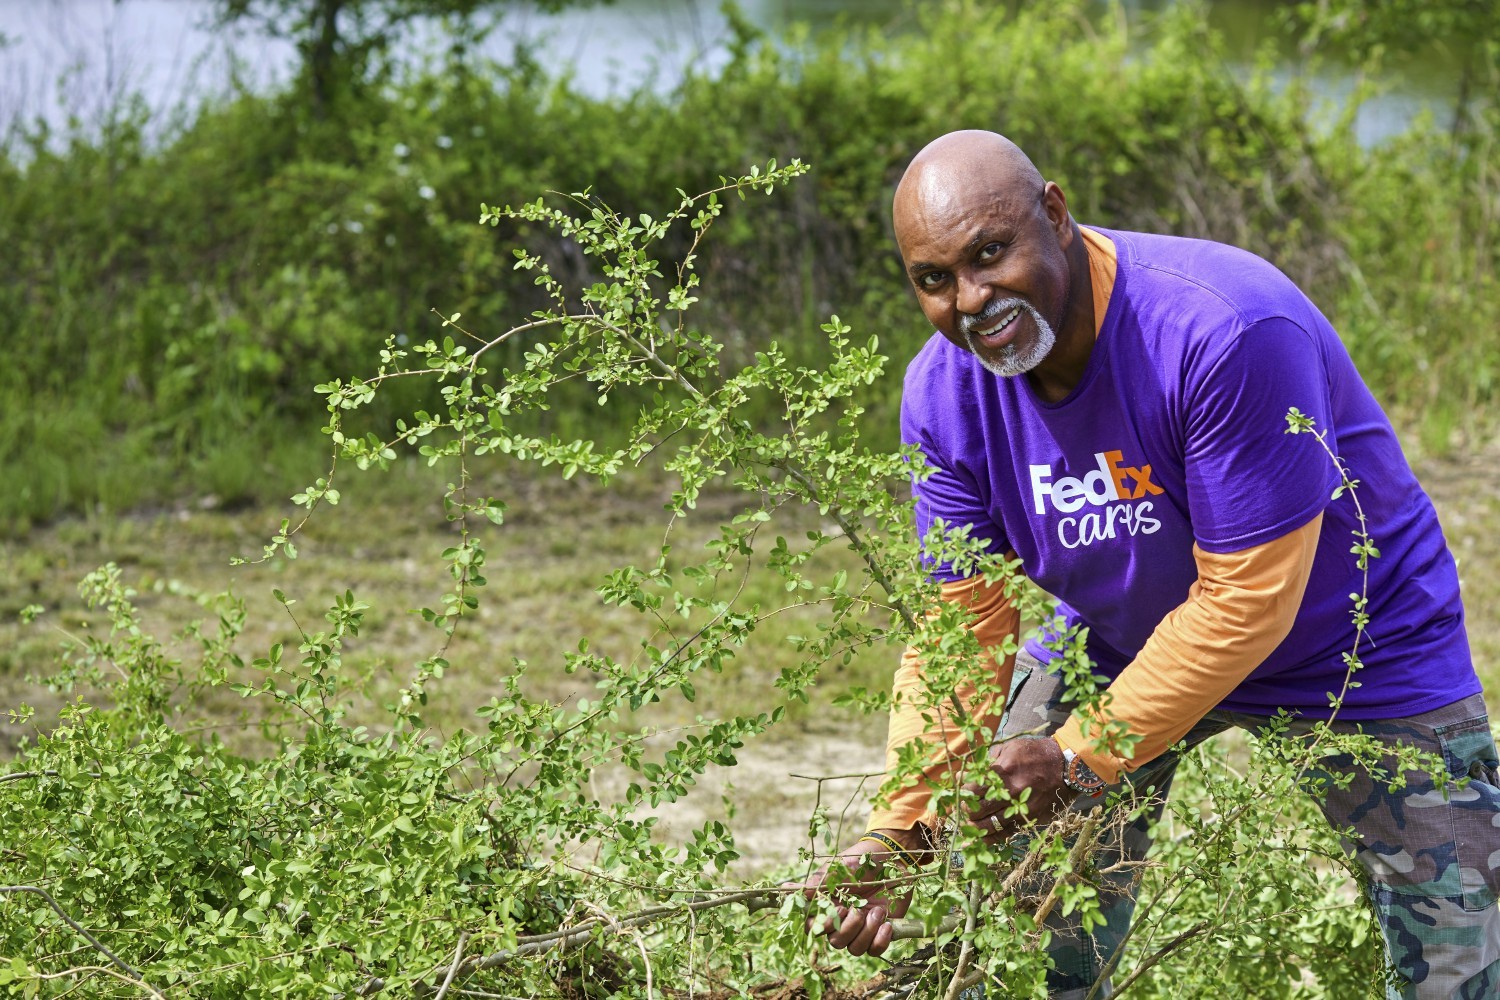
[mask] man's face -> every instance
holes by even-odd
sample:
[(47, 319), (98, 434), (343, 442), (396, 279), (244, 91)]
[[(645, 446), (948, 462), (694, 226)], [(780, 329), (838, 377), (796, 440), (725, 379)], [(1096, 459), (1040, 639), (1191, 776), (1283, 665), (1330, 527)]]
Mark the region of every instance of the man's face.
[(1021, 374), (1039, 365), (1051, 350), (1066, 313), (1070, 275), (1065, 250), (1073, 234), (1063, 195), (1056, 185), (997, 192), (979, 184), (962, 184), (949, 179), (945, 185), (919, 182), (914, 192), (897, 206), (897, 234), (909, 276), (927, 320), (950, 341), (974, 354), (990, 372), (1007, 376)]

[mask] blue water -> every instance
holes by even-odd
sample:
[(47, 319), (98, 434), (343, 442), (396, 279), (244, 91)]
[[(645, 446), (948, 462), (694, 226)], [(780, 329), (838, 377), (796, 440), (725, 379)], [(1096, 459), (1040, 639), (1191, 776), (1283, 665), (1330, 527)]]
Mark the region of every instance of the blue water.
[[(174, 112), (186, 114), (203, 96), (225, 92), (235, 78), (258, 88), (286, 79), (295, 63), (295, 51), (287, 41), (212, 26), (210, 0), (0, 0), (0, 38), (9, 43), (0, 51), (0, 132), (17, 122), (45, 121), (58, 133), (75, 123), (86, 133), (94, 133), (119, 109), (122, 96), (137, 93), (152, 113), (157, 129), (169, 126)], [(614, 4), (545, 15), (523, 4), (511, 4), (484, 46), (488, 55), (507, 60), (517, 45), (526, 45), (550, 68), (570, 71), (579, 90), (596, 95), (630, 90), (645, 84), (667, 90), (690, 69), (714, 70), (727, 59), (728, 24), (716, 0), (618, 0)], [(1357, 135), (1367, 146), (1402, 130), (1425, 108), (1443, 116), (1451, 102), (1454, 82), (1430, 63), (1391, 78), (1391, 89), (1360, 109)], [(902, 31), (915, 26), (907, 5), (893, 0), (740, 0), (747, 19), (774, 32), (797, 20), (818, 27), (840, 17)], [(1273, 34), (1272, 5), (1263, 0), (1221, 1), (1213, 6), (1215, 22), (1228, 36), (1231, 55), (1243, 72), (1259, 42)], [(1313, 81), (1332, 116), (1354, 89), (1351, 71), (1327, 69)], [(1172, 0), (1137, 0), (1124, 8), (1133, 17)], [(1284, 79), (1296, 70), (1294, 55), (1286, 51), (1276, 73)]]

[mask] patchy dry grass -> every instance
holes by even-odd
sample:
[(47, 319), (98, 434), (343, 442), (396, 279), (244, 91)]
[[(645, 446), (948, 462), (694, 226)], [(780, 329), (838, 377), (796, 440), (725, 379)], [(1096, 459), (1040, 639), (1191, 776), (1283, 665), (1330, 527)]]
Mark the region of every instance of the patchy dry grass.
[[(206, 613), (190, 597), (231, 589), (247, 601), (249, 625), (237, 648), (247, 657), (263, 654), (274, 641), (296, 646), (296, 627), (270, 595), (274, 587), (299, 602), (292, 609), (307, 630), (315, 630), (323, 608), (347, 589), (371, 605), (361, 636), (346, 648), (345, 665), (370, 677), (374, 703), (397, 688), (417, 662), (442, 647), (442, 636), (414, 611), (438, 603), (449, 582), (441, 555), (458, 534), (436, 503), (437, 489), (419, 489), (423, 477), (413, 474), (406, 483), (348, 483), (342, 505), (318, 511), (297, 541), (300, 558), (232, 568), (230, 557), (257, 554), (280, 516), (266, 511), (209, 512), (188, 507), (116, 518), (66, 521), (0, 546), (0, 557), (11, 570), (0, 583), (0, 700), (49, 708), (57, 702), (25, 675), (45, 675), (62, 632), (85, 628), (91, 618), (74, 591), (83, 574), (109, 560), (119, 564), (140, 593), (137, 602), (151, 623), (166, 633)], [(589, 681), (562, 672), (563, 657), (586, 635), (592, 649), (628, 660), (655, 626), (634, 612), (605, 605), (594, 591), (611, 570), (630, 564), (650, 568), (667, 529), (666, 492), (639, 481), (606, 493), (591, 483), (517, 480), (494, 489), (512, 505), (504, 526), (477, 525), (489, 553), (479, 610), (463, 623), (446, 657), (454, 666), (437, 686), (430, 721), (441, 729), (463, 724), (519, 660), (527, 662), (532, 695), (560, 700), (587, 694)], [(759, 710), (771, 699), (773, 677), (795, 657), (786, 637), (808, 627), (814, 611), (795, 607), (764, 621), (732, 670), (704, 685), (698, 706), (705, 715)], [(690, 561), (741, 500), (719, 495), (669, 528), (674, 555)], [(868, 650), (847, 667), (830, 667), (831, 679), (880, 684), (893, 654)], [(765, 611), (788, 603), (771, 574), (750, 573), (744, 583), (744, 598)], [(20, 609), (33, 603), (49, 610), (29, 629), (16, 622)], [(795, 511), (781, 531), (816, 526), (816, 516)], [(803, 710), (804, 727), (823, 725), (815, 713)], [(661, 725), (682, 725), (686, 717), (652, 720)]]
[[(299, 539), (300, 559), (231, 568), (231, 556), (257, 554), (281, 513), (183, 508), (64, 521), (0, 545), (0, 706), (33, 705), (43, 726), (67, 699), (27, 675), (45, 678), (62, 632), (84, 630), (94, 618), (76, 596), (76, 581), (106, 560), (118, 563), (136, 588), (146, 619), (164, 635), (207, 613), (191, 596), (232, 589), (247, 601), (249, 625), (237, 648), (248, 660), (280, 641), (295, 649), (297, 630), (269, 593), (275, 587), (298, 601), (294, 608), (304, 626), (315, 629), (324, 607), (348, 588), (372, 606), (362, 636), (348, 647), (346, 665), (367, 679), (356, 713), (374, 721), (419, 661), (441, 647), (441, 636), (411, 609), (436, 605), (448, 582), (440, 554), (456, 536), (436, 500), (440, 488), (429, 472), (412, 472), (345, 483), (345, 503), (319, 512)], [(562, 671), (563, 657), (586, 635), (592, 648), (628, 660), (653, 626), (634, 612), (606, 606), (594, 592), (609, 571), (626, 564), (650, 565), (666, 530), (666, 486), (642, 478), (626, 480), (607, 493), (592, 484), (517, 477), (488, 487), (512, 506), (505, 525), (484, 527), (489, 584), (478, 612), (463, 624), (447, 655), (453, 667), (434, 687), (428, 720), (439, 732), (473, 726), (473, 710), (488, 701), (517, 660), (526, 661), (529, 693), (557, 701), (592, 696), (591, 679)], [(806, 841), (807, 821), (818, 803), (857, 824), (875, 782), (819, 782), (810, 777), (879, 770), (885, 721), (830, 708), (829, 699), (850, 685), (885, 686), (896, 651), (864, 649), (846, 666), (828, 667), (812, 706), (797, 706), (777, 735), (746, 747), (739, 766), (709, 775), (690, 798), (660, 810), (665, 835), (689, 831), (706, 818), (734, 814), (748, 872), (787, 862)], [(1500, 690), (1500, 486), (1499, 446), (1465, 458), (1423, 461), (1417, 470), (1437, 503), (1460, 566), (1468, 606), (1470, 638), (1481, 676), (1492, 693)], [(624, 722), (668, 729), (693, 725), (695, 717), (767, 710), (783, 700), (772, 681), (796, 656), (786, 637), (812, 627), (816, 612), (794, 608), (767, 619), (724, 675), (703, 678), (696, 704), (660, 708)], [(232, 744), (253, 751), (260, 738), (235, 695), (220, 690), (192, 709)], [(691, 559), (733, 509), (737, 498), (719, 495), (670, 529), (675, 553)], [(745, 595), (767, 609), (785, 604), (785, 593), (769, 574), (750, 574)], [(21, 626), (17, 612), (34, 603), (49, 609), (34, 626)], [(21, 727), (0, 725), (0, 753), (15, 746)], [(816, 526), (815, 511), (791, 512), (792, 529)], [(618, 777), (600, 772), (596, 779), (606, 793)]]

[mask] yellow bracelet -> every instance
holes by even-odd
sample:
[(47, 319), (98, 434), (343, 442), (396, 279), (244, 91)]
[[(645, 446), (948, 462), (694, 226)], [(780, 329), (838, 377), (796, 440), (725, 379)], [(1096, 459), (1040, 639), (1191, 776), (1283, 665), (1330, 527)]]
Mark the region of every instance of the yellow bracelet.
[(907, 868), (914, 869), (920, 867), (918, 859), (891, 837), (877, 831), (868, 831), (860, 837), (858, 841), (869, 841), (877, 843), (885, 847), (897, 857)]

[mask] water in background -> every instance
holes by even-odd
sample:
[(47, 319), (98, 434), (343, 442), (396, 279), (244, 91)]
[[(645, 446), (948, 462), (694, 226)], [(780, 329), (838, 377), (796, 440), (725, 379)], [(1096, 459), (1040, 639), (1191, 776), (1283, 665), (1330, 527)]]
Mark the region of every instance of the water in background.
[[(296, 62), (293, 47), (285, 41), (213, 26), (211, 0), (0, 0), (0, 73), (0, 134), (17, 124), (43, 120), (58, 134), (74, 126), (94, 133), (123, 108), (122, 98), (137, 94), (151, 112), (157, 130), (170, 127), (176, 115), (186, 115), (205, 96), (224, 92), (237, 82), (261, 89), (286, 79)], [(547, 15), (524, 3), (509, 4), (484, 46), (487, 55), (507, 61), (517, 46), (527, 46), (545, 66), (570, 73), (579, 89), (593, 95), (625, 92), (643, 85), (668, 90), (692, 69), (713, 71), (727, 60), (728, 23), (715, 0), (618, 0), (611, 4)], [(1361, 108), (1356, 127), (1360, 141), (1368, 145), (1402, 131), (1421, 110), (1449, 114), (1457, 85), (1454, 59), (1441, 53), (1414, 53), (1394, 64), (1382, 94)], [(801, 21), (816, 31), (841, 20), (897, 32), (916, 28), (909, 4), (893, 0), (739, 0), (748, 20), (775, 33)], [(1236, 71), (1247, 72), (1259, 44), (1277, 36), (1276, 3), (1265, 0), (1219, 0), (1210, 4), (1212, 21), (1225, 33)], [(1333, 115), (1354, 90), (1353, 70), (1323, 71), (1313, 82)], [(1278, 77), (1287, 78), (1296, 72), (1298, 56), (1288, 39), (1278, 51)], [(1173, 0), (1136, 0), (1123, 6), (1126, 16), (1143, 16)]]

